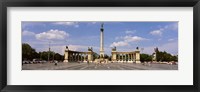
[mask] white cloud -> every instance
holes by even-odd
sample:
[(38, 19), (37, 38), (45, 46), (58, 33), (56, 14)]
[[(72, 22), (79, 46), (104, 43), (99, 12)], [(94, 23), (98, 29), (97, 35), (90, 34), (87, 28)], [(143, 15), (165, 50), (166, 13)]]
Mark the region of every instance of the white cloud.
[(115, 40), (119, 40), (125, 38), (122, 36), (118, 37), (115, 37)]
[(51, 50), (55, 52), (56, 53), (60, 53), (58, 54), (64, 55), (64, 53), (66, 46), (51, 46)]
[(26, 31), (26, 30), (22, 32), (22, 35), (25, 36), (34, 36), (36, 34), (34, 32), (28, 31)]
[(73, 26), (77, 28), (80, 26), (78, 25)]
[(173, 30), (178, 31), (178, 24), (176, 23), (172, 23), (174, 24), (167, 25), (157, 30), (154, 30), (150, 32), (151, 35), (158, 36), (162, 36), (164, 30), (165, 31), (169, 31)]
[(38, 26), (42, 27), (45, 27), (47, 25), (45, 23), (39, 22), (22, 22), (22, 29), (25, 29), (31, 27), (36, 27), (34, 26), (40, 27)]
[(148, 39), (137, 36), (125, 36), (124, 39), (125, 42), (134, 42), (139, 41), (148, 40)]
[(98, 22), (91, 22), (92, 24), (96, 24)]
[(78, 26), (79, 28), (78, 22), (56, 22), (52, 24), (60, 25), (69, 26), (73, 26), (77, 28)]
[(90, 25), (95, 25), (101, 22), (87, 22), (87, 25), (92, 26)]
[(75, 51), (79, 51), (84, 49), (86, 51), (89, 46), (79, 45), (68, 45), (68, 48), (71, 50)]
[(151, 35), (160, 36), (162, 36), (162, 30), (154, 30), (150, 32)]
[(172, 23), (174, 24), (167, 25), (163, 28), (166, 30), (176, 30), (177, 32), (178, 28), (178, 23)]
[(137, 31), (136, 30), (130, 31), (132, 30), (128, 30), (124, 32), (127, 34), (133, 34)]
[(52, 29), (49, 31), (40, 33), (35, 35), (36, 39), (41, 40), (62, 40), (66, 38), (67, 37), (69, 37), (69, 34), (64, 31), (56, 30), (58, 29), (54, 30)]
[(67, 26), (75, 25), (78, 23), (76, 22), (56, 22), (53, 24), (64, 25), (69, 25)]
[(137, 42), (146, 40), (150, 40), (142, 37), (136, 36), (126, 36), (124, 37), (118, 37), (114, 38), (117, 40), (118, 39), (123, 39), (123, 41), (114, 42), (109, 46), (112, 47), (117, 46), (115, 47), (124, 46), (128, 46), (130, 42)]
[(110, 47), (114, 47), (114, 46), (118, 47), (123, 46), (128, 46), (128, 42), (120, 41), (118, 42), (113, 42), (110, 46)]
[(168, 39), (168, 41), (174, 41), (174, 39)]

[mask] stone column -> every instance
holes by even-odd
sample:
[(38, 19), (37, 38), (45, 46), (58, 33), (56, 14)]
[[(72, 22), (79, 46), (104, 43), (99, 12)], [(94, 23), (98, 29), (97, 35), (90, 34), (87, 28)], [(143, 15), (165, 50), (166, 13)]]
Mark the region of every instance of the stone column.
[(76, 61), (78, 61), (78, 53), (76, 53)]
[(119, 55), (121, 56), (121, 62), (123, 62), (123, 54)]
[(72, 59), (73, 63), (75, 60), (75, 56), (73, 55), (75, 55), (73, 51), (72, 55)]
[(112, 61), (115, 62), (117, 58), (117, 56), (116, 51), (112, 51)]
[(83, 61), (83, 54), (81, 54), (81, 61)]
[(128, 61), (130, 61), (130, 54), (128, 54)]
[(77, 53), (77, 57), (78, 57), (77, 61), (80, 61), (80, 57), (79, 53)]
[(135, 59), (136, 63), (141, 63), (140, 60), (140, 52), (141, 51), (137, 50), (135, 52)]
[(125, 63), (127, 59), (126, 54), (124, 54), (125, 58)]
[(103, 23), (101, 26), (100, 32), (101, 30), (100, 35), (100, 58), (103, 59), (104, 59), (104, 32)]
[(124, 63), (124, 54), (122, 54), (122, 60)]
[(88, 55), (84, 54), (84, 62), (86, 62), (86, 56)]
[(89, 51), (88, 54), (88, 61), (91, 62), (93, 61), (93, 57), (92, 53), (93, 55), (92, 51)]
[(131, 54), (131, 61), (133, 61), (133, 54)]
[(64, 61), (62, 62), (68, 62), (69, 58), (69, 51), (70, 50), (66, 49), (64, 54), (65, 58), (64, 56)]
[(76, 53), (76, 61), (78, 61), (78, 53)]
[(128, 55), (128, 63), (129, 63), (133, 62), (130, 60), (130, 52)]
[(74, 53), (74, 61), (76, 61), (76, 53)]
[(119, 63), (121, 60), (121, 54), (118, 54), (119, 59)]
[(73, 60), (71, 58), (71, 52), (69, 52), (69, 61)]

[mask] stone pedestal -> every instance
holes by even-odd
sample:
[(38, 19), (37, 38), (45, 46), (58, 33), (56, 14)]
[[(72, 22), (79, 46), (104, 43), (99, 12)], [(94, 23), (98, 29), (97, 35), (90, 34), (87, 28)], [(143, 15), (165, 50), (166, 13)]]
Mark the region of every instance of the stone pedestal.
[(137, 63), (141, 63), (140, 60), (140, 52), (141, 51), (137, 50), (135, 52), (136, 56), (135, 54), (136, 58), (135, 60), (136, 62)]
[(133, 63), (133, 61), (127, 61), (127, 63)]
[(88, 60), (89, 62), (93, 61), (93, 52), (92, 51), (88, 51)]
[(63, 62), (68, 62), (68, 60), (64, 60)]
[(62, 62), (68, 62), (69, 56), (69, 50), (70, 49), (66, 48), (64, 54), (64, 61)]
[(136, 61), (135, 63), (142, 63), (140, 61)]
[(117, 56), (116, 51), (112, 51), (112, 59), (111, 57), (113, 63), (114, 62), (117, 60)]

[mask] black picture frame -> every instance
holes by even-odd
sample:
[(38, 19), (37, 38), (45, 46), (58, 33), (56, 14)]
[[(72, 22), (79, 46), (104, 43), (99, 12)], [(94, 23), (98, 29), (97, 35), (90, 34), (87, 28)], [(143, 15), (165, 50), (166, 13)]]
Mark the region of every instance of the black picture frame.
[[(46, 91), (50, 92), (69, 91), (77, 92), (86, 91), (101, 91), (130, 92), (134, 91), (137, 92), (199, 92), (200, 90), (199, 79), (200, 75), (199, 71), (200, 67), (199, 62), (199, 49), (200, 23), (200, 0), (95, 0), (97, 1), (91, 0), (3, 0), (1, 1), (0, 2), (0, 90), (3, 92), (25, 92)], [(63, 86), (59, 85), (55, 85), (51, 86), (45, 85), (40, 86), (38, 85), (7, 85), (7, 7), (69, 7), (67, 6), (74, 7), (89, 7), (87, 6), (96, 7), (193, 7), (193, 40), (194, 38), (193, 44), (194, 42), (193, 51), (193, 55), (194, 60), (193, 65), (194, 65), (193, 72), (194, 75), (193, 82), (194, 85), (131, 85), (120, 85), (116, 86), (112, 85), (86, 85), (88, 86), (78, 85), (77, 86), (69, 85)]]

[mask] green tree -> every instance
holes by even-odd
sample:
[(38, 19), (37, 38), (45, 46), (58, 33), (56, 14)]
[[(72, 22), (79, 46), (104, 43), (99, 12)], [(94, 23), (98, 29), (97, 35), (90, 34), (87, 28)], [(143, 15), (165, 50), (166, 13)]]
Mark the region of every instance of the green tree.
[(152, 56), (148, 54), (140, 54), (140, 60), (141, 62), (148, 61), (146, 62), (152, 61)]
[(63, 60), (63, 56), (58, 53), (55, 53), (54, 56), (54, 60), (62, 61)]
[(36, 49), (33, 49), (30, 45), (26, 43), (22, 43), (22, 59), (25, 60), (31, 60), (35, 59), (46, 60), (47, 62), (48, 58), (48, 53), (49, 55), (49, 59), (51, 60), (55, 59), (53, 60), (59, 60), (60, 61), (64, 60), (64, 56), (59, 54), (60, 53), (56, 53), (52, 51), (45, 51), (37, 53), (35, 50)]
[(40, 58), (42, 60), (46, 60), (47, 62), (48, 58), (48, 53), (49, 55), (49, 60), (51, 61), (52, 60), (56, 60), (60, 61), (64, 60), (64, 56), (59, 54), (60, 53), (56, 53), (52, 51), (48, 52), (50, 51), (42, 51), (44, 52), (39, 52)]
[(36, 49), (33, 49), (30, 45), (26, 43), (22, 43), (22, 60), (33, 60), (35, 58), (39, 58), (39, 54), (34, 50)]
[(157, 57), (156, 55), (157, 59), (157, 61), (161, 61), (161, 62), (165, 61), (169, 62), (170, 61), (178, 61), (178, 57), (176, 56), (170, 55), (172, 54), (165, 52), (167, 51), (161, 52), (163, 51), (157, 51), (156, 53)]

